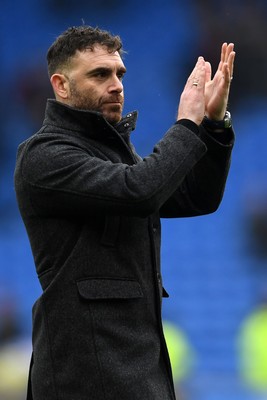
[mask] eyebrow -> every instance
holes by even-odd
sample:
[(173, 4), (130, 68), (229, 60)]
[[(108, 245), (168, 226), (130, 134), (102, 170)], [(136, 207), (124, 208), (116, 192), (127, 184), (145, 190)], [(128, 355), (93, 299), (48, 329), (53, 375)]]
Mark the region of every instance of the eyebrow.
[[(87, 76), (92, 76), (99, 73), (103, 73), (104, 72), (109, 73), (113, 71), (113, 69), (109, 67), (98, 67), (96, 68), (91, 70), (86, 73)], [(125, 74), (126, 72), (126, 68), (122, 66), (118, 68), (117, 72)]]

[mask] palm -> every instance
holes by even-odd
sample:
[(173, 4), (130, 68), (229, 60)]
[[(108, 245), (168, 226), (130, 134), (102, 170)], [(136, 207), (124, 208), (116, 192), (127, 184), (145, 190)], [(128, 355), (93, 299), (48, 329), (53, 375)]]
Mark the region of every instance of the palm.
[(233, 44), (227, 45), (225, 42), (222, 47), (221, 56), (221, 60), (219, 64), (218, 68), (212, 80), (211, 77), (211, 67), (209, 63), (206, 63), (206, 73), (205, 96), (205, 112), (207, 116), (211, 119), (218, 120), (223, 119), (227, 106), (228, 99), (230, 87), (231, 78), (233, 73), (233, 66), (235, 53), (233, 51)]

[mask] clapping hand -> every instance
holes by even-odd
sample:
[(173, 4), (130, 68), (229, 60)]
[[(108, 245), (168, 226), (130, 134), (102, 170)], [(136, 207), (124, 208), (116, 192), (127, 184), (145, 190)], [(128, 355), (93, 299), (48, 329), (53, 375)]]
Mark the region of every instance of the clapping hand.
[(210, 63), (205, 61), (203, 57), (199, 57), (195, 66), (187, 81), (180, 98), (177, 120), (183, 119), (184, 118), (189, 119), (199, 125), (202, 121), (205, 114), (209, 119), (216, 120), (223, 120), (227, 106), (231, 82), (233, 75), (234, 60), (235, 56), (234, 47), (233, 43), (228, 44), (224, 43), (221, 49), (221, 59), (217, 70), (212, 80), (212, 71)]
[(233, 72), (235, 55), (233, 43), (228, 44), (224, 42), (221, 49), (221, 59), (217, 70), (212, 80), (211, 78), (212, 72), (210, 63), (205, 61), (206, 67), (206, 73), (205, 96), (205, 114), (209, 119), (214, 120), (223, 120), (227, 107), (228, 100), (231, 82), (233, 78)]

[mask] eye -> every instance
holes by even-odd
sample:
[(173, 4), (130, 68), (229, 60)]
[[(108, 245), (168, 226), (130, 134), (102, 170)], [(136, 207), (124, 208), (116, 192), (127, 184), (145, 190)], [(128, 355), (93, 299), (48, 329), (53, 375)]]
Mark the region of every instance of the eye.
[(96, 79), (97, 78), (100, 78), (101, 79), (106, 77), (107, 76), (107, 72), (105, 71), (99, 71), (99, 72), (95, 74)]
[(125, 73), (123, 72), (119, 72), (117, 75), (117, 76), (121, 82), (123, 80)]

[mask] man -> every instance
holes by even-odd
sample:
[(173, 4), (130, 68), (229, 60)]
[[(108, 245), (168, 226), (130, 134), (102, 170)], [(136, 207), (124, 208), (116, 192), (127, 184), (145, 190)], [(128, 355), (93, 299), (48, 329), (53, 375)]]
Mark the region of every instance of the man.
[(38, 275), (44, 293), (33, 306), (33, 354), (29, 385), (28, 400), (162, 400), (175, 399), (171, 370), (161, 323), (161, 300), (166, 293), (162, 287), (160, 267), (160, 217), (179, 217), (206, 214), (216, 210), (222, 198), (233, 144), (233, 133), (226, 109), (235, 54), (232, 44), (223, 43), (220, 63), (213, 80), (209, 63), (200, 56), (186, 84), (180, 100), (177, 121), (155, 147), (153, 153), (143, 159), (137, 155), (130, 141), (130, 133), (134, 129), (137, 115), (135, 111), (122, 118), (124, 97), (122, 80), (126, 69), (121, 57), (123, 51), (120, 38), (99, 29), (83, 26), (69, 29), (58, 37), (48, 51), (48, 68), (56, 100), (48, 100), (44, 122), (41, 130), (19, 146), (15, 176), (15, 184), (19, 207), (31, 244)]

